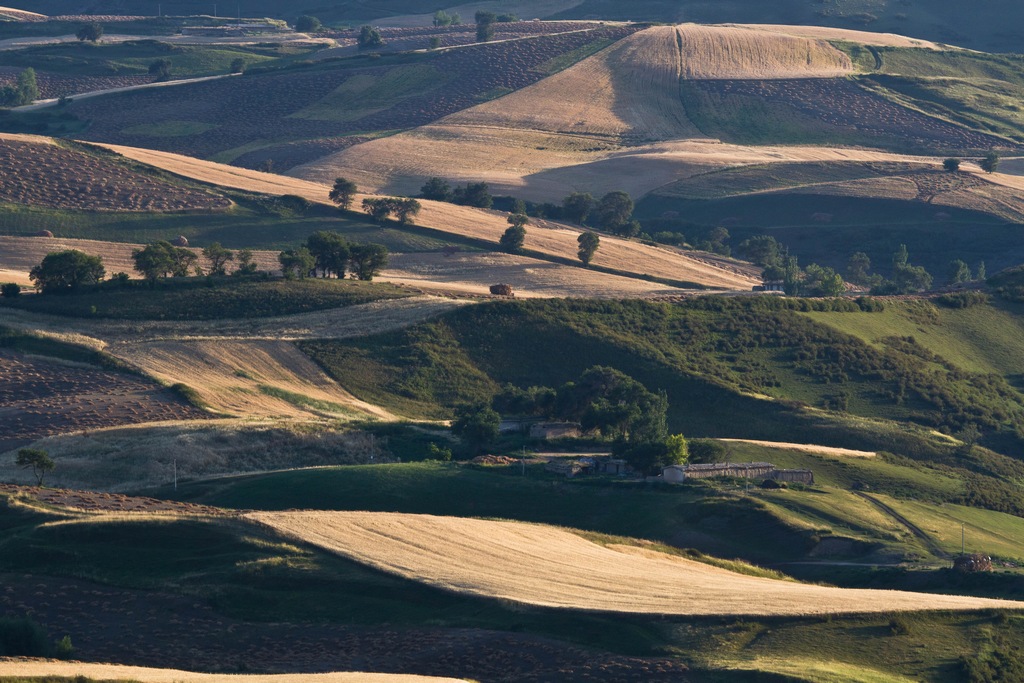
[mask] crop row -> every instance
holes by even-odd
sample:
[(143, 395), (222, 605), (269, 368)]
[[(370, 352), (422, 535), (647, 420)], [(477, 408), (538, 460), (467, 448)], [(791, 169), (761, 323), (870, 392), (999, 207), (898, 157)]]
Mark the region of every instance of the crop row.
[[(551, 60), (597, 40), (620, 39), (639, 29), (632, 27), (602, 27), (589, 31), (488, 44), (423, 56), (424, 63), (436, 69), (438, 85), (433, 90), (400, 100), (387, 109), (350, 121), (320, 121), (290, 116), (314, 105), (350, 78), (367, 74), (379, 81), (392, 66), (346, 68), (346, 62), (123, 94), (73, 103), (71, 112), (92, 123), (85, 137), (99, 141), (150, 147), (204, 157), (261, 140), (284, 142), (341, 136), (368, 131), (405, 129), (424, 125), (475, 104), (488, 97), (526, 87), (546, 76), (539, 67)], [(126, 134), (123, 130), (164, 121), (188, 121), (216, 124), (218, 128), (191, 136), (164, 137)]]
[[(97, 76), (64, 75), (41, 71), (37, 71), (37, 82), (40, 92), (40, 99), (60, 98), (93, 91), (138, 85), (150, 82), (154, 79), (150, 75)], [(14, 67), (0, 67), (0, 86), (14, 85), (21, 69)]]

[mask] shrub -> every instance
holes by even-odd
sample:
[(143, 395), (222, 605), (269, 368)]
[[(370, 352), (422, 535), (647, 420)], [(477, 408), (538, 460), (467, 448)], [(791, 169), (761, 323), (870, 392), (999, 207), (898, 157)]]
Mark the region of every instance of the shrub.
[(0, 297), (7, 298), (13, 298), (19, 296), (21, 292), (21, 287), (15, 283), (6, 283), (0, 286)]
[(986, 304), (991, 301), (991, 297), (987, 293), (976, 291), (967, 291), (944, 294), (936, 298), (936, 303), (949, 308), (960, 309)]

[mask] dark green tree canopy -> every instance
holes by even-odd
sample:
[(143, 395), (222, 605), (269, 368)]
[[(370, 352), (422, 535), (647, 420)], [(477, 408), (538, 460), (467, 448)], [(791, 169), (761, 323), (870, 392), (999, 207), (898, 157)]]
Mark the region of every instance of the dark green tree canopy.
[(345, 277), (350, 256), (350, 244), (339, 233), (331, 231), (317, 231), (307, 238), (306, 248), (314, 257), (316, 270), (323, 274), (324, 278), (334, 276), (340, 279)]
[(452, 423), (452, 432), (463, 439), (472, 452), (478, 453), (493, 442), (498, 436), (500, 423), (500, 415), (488, 406), (484, 404), (458, 406), (455, 411), (455, 418)]
[(335, 179), (334, 185), (329, 193), (329, 199), (343, 209), (349, 209), (357, 191), (357, 187), (355, 183), (347, 179), (339, 177)]
[(227, 264), (235, 259), (235, 254), (230, 250), (225, 248), (218, 242), (213, 242), (202, 250), (202, 254), (208, 261), (210, 265), (209, 275), (220, 276), (226, 275)]
[(450, 202), (454, 196), (451, 187), (448, 182), (441, 178), (437, 177), (431, 177), (421, 188), (421, 197), (430, 200)]
[(356, 244), (351, 246), (351, 267), (354, 275), (360, 280), (370, 281), (388, 264), (388, 250), (383, 244), (370, 244)]
[(1000, 161), (1000, 156), (998, 152), (994, 151), (990, 151), (979, 161), (979, 165), (984, 172), (989, 173), (993, 173), (998, 169)]
[(45, 475), (55, 469), (55, 464), (46, 451), (39, 449), (25, 448), (19, 450), (16, 457), (16, 465), (21, 468), (26, 469), (31, 469), (37, 481), (37, 486), (42, 486)]
[(105, 269), (100, 256), (92, 256), (78, 250), (67, 250), (47, 254), (41, 263), (30, 271), (30, 278), (43, 293), (56, 293), (76, 290), (82, 286), (100, 283), (105, 275)]
[(278, 257), (285, 279), (304, 279), (311, 274), (315, 266), (316, 261), (314, 257), (306, 247), (300, 247), (296, 249), (289, 249), (281, 252)]
[(597, 207), (597, 203), (593, 197), (588, 193), (574, 192), (566, 197), (563, 201), (563, 214), (566, 219), (581, 225), (585, 224), (588, 217)]
[(308, 15), (302, 15), (297, 18), (295, 24), (295, 30), (303, 33), (307, 33), (319, 31), (322, 27), (322, 22), (317, 17)]
[(77, 32), (76, 36), (79, 41), (96, 43), (103, 36), (104, 30), (102, 25), (97, 22), (92, 22), (82, 26)]
[(623, 233), (623, 227), (628, 225), (634, 210), (634, 202), (628, 193), (621, 191), (613, 191), (604, 195), (597, 206), (598, 223), (602, 229), (615, 233)]
[(377, 28), (369, 25), (363, 25), (360, 29), (358, 39), (358, 49), (370, 49), (382, 47), (384, 42), (380, 32)]
[(585, 232), (580, 234), (577, 241), (579, 245), (578, 256), (585, 267), (589, 265), (600, 244), (600, 240), (598, 235), (592, 232)]
[(521, 225), (512, 225), (505, 230), (499, 241), (499, 248), (506, 253), (517, 254), (521, 252), (525, 243), (526, 229)]

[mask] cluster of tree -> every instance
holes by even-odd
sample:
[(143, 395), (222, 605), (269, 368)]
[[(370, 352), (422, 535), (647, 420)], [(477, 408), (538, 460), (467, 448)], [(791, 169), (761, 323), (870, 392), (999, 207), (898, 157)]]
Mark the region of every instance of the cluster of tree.
[[(847, 268), (847, 277), (852, 284), (869, 288), (872, 294), (887, 295), (916, 293), (930, 288), (934, 279), (922, 266), (915, 266), (909, 263), (909, 253), (905, 244), (901, 244), (892, 257), (891, 277), (887, 279), (879, 274), (871, 272), (871, 259), (863, 252), (857, 252), (849, 258)], [(984, 267), (982, 263), (981, 268), (983, 273)]]
[(433, 17), (433, 25), (436, 27), (445, 27), (459, 25), (461, 24), (461, 18), (459, 14), (454, 12), (449, 13), (443, 10), (438, 10)]
[(39, 90), (37, 82), (36, 72), (31, 68), (26, 68), (18, 74), (15, 84), (0, 87), (0, 106), (14, 107), (30, 104), (39, 97)]
[[(980, 168), (987, 173), (994, 173), (998, 168), (1001, 158), (998, 152), (991, 150), (977, 162)], [(944, 170), (951, 172), (959, 172), (962, 162), (959, 158), (952, 157), (944, 160), (943, 165)]]
[(499, 15), (493, 12), (481, 10), (475, 13), (476, 33), (477, 42), (487, 42), (493, 39), (494, 35), (494, 24), (504, 22), (513, 22), (518, 20), (517, 16), (510, 14), (505, 14)]
[(89, 42), (94, 43), (98, 42), (104, 33), (103, 26), (97, 22), (91, 22), (80, 27), (76, 34), (77, 40), (84, 42)]
[(297, 32), (310, 33), (319, 31), (322, 27), (322, 23), (317, 17), (308, 15), (302, 15), (297, 18), (295, 22), (295, 29)]
[(641, 233), (641, 224), (632, 218), (635, 205), (629, 194), (623, 191), (613, 191), (605, 194), (600, 200), (596, 200), (590, 193), (574, 192), (563, 199), (561, 217), (581, 225), (589, 225), (591, 217), (595, 219), (594, 224), (603, 230), (626, 237), (635, 237)]
[(89, 255), (79, 250), (65, 250), (47, 254), (39, 265), (31, 269), (30, 278), (38, 289), (44, 294), (69, 292), (77, 290), (82, 286), (96, 284), (102, 281), (106, 273), (101, 257)]
[(666, 465), (684, 462), (687, 456), (686, 440), (680, 435), (670, 436), (666, 427), (667, 397), (664, 392), (653, 393), (635, 379), (611, 367), (596, 366), (587, 370), (574, 382), (568, 382), (557, 388), (533, 386), (525, 389), (507, 385), (492, 399), (491, 406), (462, 409), (455, 424), (465, 437), (467, 426), (477, 425), (481, 413), (492, 422), (499, 413), (518, 416), (578, 422), (582, 429), (615, 442), (615, 451), (630, 462), (637, 469), (646, 472), (656, 472)]
[(186, 277), (195, 272), (198, 257), (192, 250), (182, 247), (177, 247), (166, 241), (158, 241), (138, 250), (133, 250), (132, 257), (136, 269), (152, 287), (160, 279), (170, 277)]
[(289, 279), (304, 279), (308, 277), (338, 278), (343, 280), (349, 272), (357, 280), (372, 280), (388, 263), (388, 250), (384, 245), (369, 243), (351, 243), (335, 232), (319, 231), (309, 236), (305, 245), (300, 247), (283, 251), (278, 256), (285, 277)]
[(421, 188), (420, 198), (480, 208), (488, 209), (493, 206), (493, 197), (486, 182), (470, 183), (463, 187), (452, 188), (446, 180), (436, 177), (431, 177)]
[(368, 25), (363, 25), (360, 29), (359, 35), (357, 39), (358, 49), (362, 50), (379, 48), (383, 46), (384, 42), (381, 34), (378, 28)]
[(400, 198), (387, 197), (383, 198), (365, 198), (362, 202), (362, 208), (377, 224), (383, 224), (394, 214), (399, 223), (404, 225), (409, 223), (411, 219), (418, 215), (422, 207), (417, 200), (409, 198)]
[(765, 282), (782, 281), (785, 294), (792, 296), (815, 297), (835, 297), (844, 293), (846, 289), (843, 277), (832, 268), (810, 263), (806, 268), (801, 268), (796, 257), (790, 255), (787, 248), (771, 236), (761, 235), (745, 240), (738, 247), (738, 252), (752, 262), (764, 268), (762, 276)]

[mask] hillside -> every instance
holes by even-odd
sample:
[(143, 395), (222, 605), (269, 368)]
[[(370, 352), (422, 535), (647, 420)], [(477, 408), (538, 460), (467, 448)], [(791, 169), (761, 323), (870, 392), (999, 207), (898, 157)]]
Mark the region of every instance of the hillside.
[[(375, 513), (286, 512), (249, 514), (248, 518), (295, 538), (391, 573), (446, 590), (544, 606), (603, 612), (699, 615), (717, 614), (762, 616), (859, 613), (886, 611), (945, 610), (1024, 607), (1022, 603), (904, 593), (834, 589), (746, 576), (681, 558), (667, 557), (654, 551), (611, 545), (603, 547), (558, 529), (518, 523)], [(588, 567), (585, 578), (565, 574), (566, 567)], [(643, 584), (632, 584), (631, 578), (644, 576)], [(755, 604), (749, 600), (752, 594), (759, 595)]]

